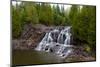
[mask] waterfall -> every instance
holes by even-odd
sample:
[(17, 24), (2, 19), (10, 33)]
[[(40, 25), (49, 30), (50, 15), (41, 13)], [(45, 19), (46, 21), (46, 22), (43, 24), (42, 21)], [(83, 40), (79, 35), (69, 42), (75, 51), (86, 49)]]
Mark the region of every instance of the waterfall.
[(51, 30), (51, 31), (46, 33), (44, 37), (39, 44), (39, 45), (34, 49), (38, 51), (42, 51), (51, 52), (57, 54), (57, 55), (62, 57), (63, 58), (67, 57), (69, 54), (70, 52), (71, 54), (72, 49), (69, 47), (71, 47), (70, 43), (71, 35), (70, 28), (72, 27), (69, 26), (67, 27), (65, 27), (61, 29), (60, 28), (56, 29), (58, 28)]

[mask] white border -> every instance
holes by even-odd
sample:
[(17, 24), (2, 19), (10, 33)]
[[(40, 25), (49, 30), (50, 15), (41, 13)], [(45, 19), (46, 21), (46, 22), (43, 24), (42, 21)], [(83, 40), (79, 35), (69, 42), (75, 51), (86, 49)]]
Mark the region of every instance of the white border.
[[(1, 0), (0, 3), (0, 67), (10, 67), (10, 0)], [(97, 11), (97, 15), (96, 20), (97, 18), (96, 24), (97, 32), (96, 30), (97, 34), (97, 43), (96, 41), (97, 45), (96, 44), (97, 48), (97, 58), (96, 62), (89, 62), (75, 63), (60, 64), (45, 65), (40, 65), (38, 66), (37, 64), (37, 67), (41, 67), (39, 66), (44, 67), (48, 67), (46, 66), (50, 67), (54, 66), (55, 67), (67, 67), (65, 66), (70, 67), (76, 67), (74, 66), (81, 67), (85, 67), (89, 66), (94, 67), (98, 67), (100, 63), (100, 51), (99, 53), (100, 49), (100, 40), (99, 42), (100, 38), (100, 29), (99, 31), (100, 27), (100, 3), (99, 5), (100, 1), (100, 0), (31, 0), (29, 1), (34, 1), (49, 2), (62, 3), (77, 4), (81, 4), (88, 5), (86, 4), (91, 5), (96, 5)], [(29, 67), (34, 67), (32, 66), (26, 66)]]
[(2, 0), (1, 2), (0, 0), (0, 67), (2, 67), (9, 66), (10, 60), (10, 1), (8, 0), (4, 1), (6, 0)]

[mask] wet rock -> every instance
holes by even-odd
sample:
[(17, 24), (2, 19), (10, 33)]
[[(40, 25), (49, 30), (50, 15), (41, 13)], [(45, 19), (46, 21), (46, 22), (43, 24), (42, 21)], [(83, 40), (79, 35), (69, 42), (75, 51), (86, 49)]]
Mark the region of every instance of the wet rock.
[[(46, 26), (41, 24), (37, 24), (33, 25), (30, 23), (25, 25), (24, 26), (24, 27), (20, 38), (18, 39), (13, 39), (12, 41), (13, 49), (34, 49), (40, 42), (47, 32), (49, 32), (54, 29), (62, 29), (65, 27), (63, 26), (55, 26), (57, 27), (53, 26)], [(55, 38), (58, 36), (54, 35), (55, 37)], [(57, 32), (57, 34), (58, 34), (58, 33)], [(55, 40), (56, 40), (56, 39), (55, 39)]]
[(97, 59), (89, 54), (90, 53), (85, 52), (83, 47), (81, 46), (82, 47), (78, 46), (74, 46), (73, 51), (70, 55), (66, 57), (65, 62), (74, 62), (87, 61), (95, 61)]
[(12, 40), (13, 49), (23, 49), (21, 50), (26, 49), (33, 49), (38, 45), (36, 44), (40, 44), (39, 43), (44, 36), (45, 35), (45, 31), (44, 28), (46, 28), (42, 25), (36, 25), (33, 27), (31, 23), (26, 25), (25, 25), (23, 30), (22, 33), (21, 37), (18, 39), (16, 39)]

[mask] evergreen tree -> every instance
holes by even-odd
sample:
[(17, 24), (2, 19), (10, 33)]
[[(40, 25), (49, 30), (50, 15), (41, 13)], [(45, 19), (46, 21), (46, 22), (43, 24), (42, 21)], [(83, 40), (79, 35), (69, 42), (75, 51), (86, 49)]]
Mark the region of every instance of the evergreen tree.
[(47, 25), (52, 25), (53, 23), (53, 16), (51, 6), (48, 4), (42, 3), (40, 7), (39, 15), (40, 23)]
[(34, 3), (32, 3), (28, 2), (30, 3), (26, 2), (24, 4), (25, 9), (24, 7), (25, 11), (25, 21), (27, 22), (31, 22), (33, 25), (39, 22), (38, 14), (36, 9), (34, 5)]
[(20, 13), (19, 9), (18, 9), (14, 6), (12, 6), (12, 34), (14, 35), (11, 35), (15, 38), (18, 38), (20, 36), (22, 28), (21, 27), (21, 21), (19, 13)]

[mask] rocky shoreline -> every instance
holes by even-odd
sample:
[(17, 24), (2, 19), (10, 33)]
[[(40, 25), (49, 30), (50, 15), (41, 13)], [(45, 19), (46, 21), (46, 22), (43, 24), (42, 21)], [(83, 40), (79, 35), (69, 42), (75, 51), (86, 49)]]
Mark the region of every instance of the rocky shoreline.
[(73, 51), (67, 58), (66, 56), (65, 62), (69, 62), (69, 61), (73, 62), (78, 61), (76, 62), (85, 61), (96, 61), (96, 57), (92, 56), (91, 55), (91, 54), (85, 51), (84, 48), (84, 47), (79, 46), (75, 46), (73, 47)]

